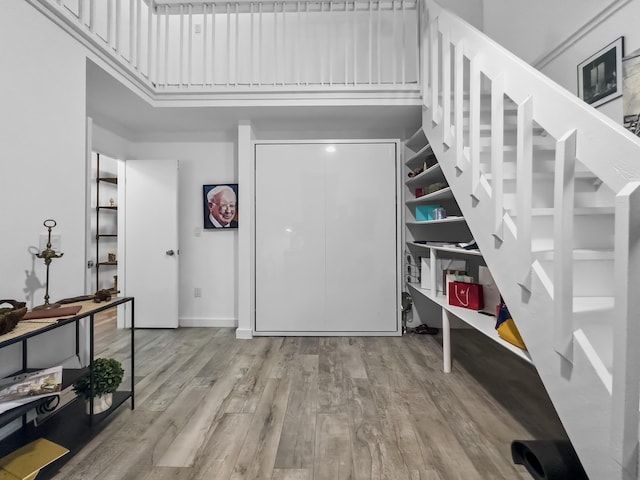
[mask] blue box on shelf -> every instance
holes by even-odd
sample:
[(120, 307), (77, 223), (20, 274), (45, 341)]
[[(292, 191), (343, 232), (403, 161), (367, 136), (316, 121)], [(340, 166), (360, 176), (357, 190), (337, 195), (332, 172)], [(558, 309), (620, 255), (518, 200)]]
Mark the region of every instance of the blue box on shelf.
[(415, 212), (416, 221), (429, 221), (438, 219), (436, 212), (441, 208), (440, 205), (420, 205), (416, 207), (416, 214)]

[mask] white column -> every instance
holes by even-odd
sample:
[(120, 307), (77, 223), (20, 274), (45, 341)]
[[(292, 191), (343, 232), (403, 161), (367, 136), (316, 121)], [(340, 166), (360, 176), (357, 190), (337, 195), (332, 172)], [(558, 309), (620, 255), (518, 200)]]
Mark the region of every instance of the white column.
[(255, 236), (254, 221), (254, 186), (253, 139), (253, 131), (250, 122), (240, 122), (238, 126), (238, 182), (240, 186), (238, 203), (242, 209), (242, 221), (239, 225), (238, 232), (238, 283), (237, 287), (238, 303), (238, 327), (236, 331), (236, 339), (248, 339), (252, 338), (253, 327), (255, 319), (255, 251), (254, 240)]

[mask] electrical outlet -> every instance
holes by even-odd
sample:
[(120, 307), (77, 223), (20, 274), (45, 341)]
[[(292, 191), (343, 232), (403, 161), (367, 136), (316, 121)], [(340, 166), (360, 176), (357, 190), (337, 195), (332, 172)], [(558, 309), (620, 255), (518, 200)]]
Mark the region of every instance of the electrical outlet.
[(195, 288), (194, 289), (194, 297), (196, 298), (200, 298), (201, 296), (201, 288), (197, 287)]

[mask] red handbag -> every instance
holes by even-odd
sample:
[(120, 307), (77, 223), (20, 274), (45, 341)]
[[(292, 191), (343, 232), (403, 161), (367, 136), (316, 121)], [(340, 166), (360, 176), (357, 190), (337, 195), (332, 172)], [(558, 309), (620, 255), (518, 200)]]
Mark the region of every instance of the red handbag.
[(483, 302), (483, 298), (482, 285), (473, 283), (467, 283), (454, 281), (449, 283), (449, 304), (452, 305), (475, 310), (480, 310), (484, 307)]

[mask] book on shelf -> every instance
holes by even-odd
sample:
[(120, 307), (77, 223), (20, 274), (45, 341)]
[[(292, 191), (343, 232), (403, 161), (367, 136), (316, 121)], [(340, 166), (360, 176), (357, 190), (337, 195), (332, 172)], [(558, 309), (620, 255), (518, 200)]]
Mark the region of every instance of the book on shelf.
[(32, 372), (24, 373), (13, 376), (0, 379), (0, 413), (32, 402), (39, 399), (55, 395), (61, 391), (62, 387), (62, 366), (58, 366)]

